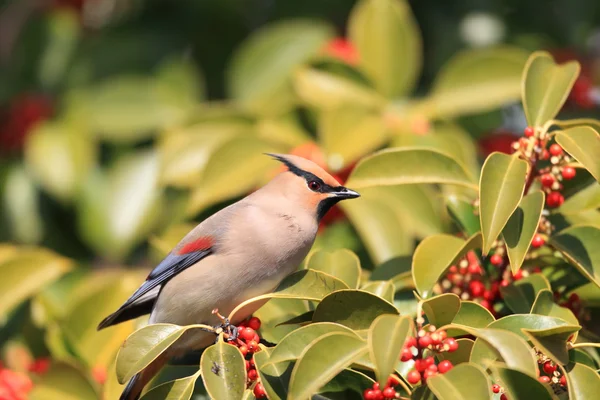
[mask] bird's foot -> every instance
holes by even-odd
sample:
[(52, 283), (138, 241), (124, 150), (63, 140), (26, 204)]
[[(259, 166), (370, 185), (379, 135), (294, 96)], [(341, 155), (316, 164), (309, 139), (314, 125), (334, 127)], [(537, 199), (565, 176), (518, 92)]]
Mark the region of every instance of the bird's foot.
[(234, 325), (230, 323), (229, 319), (221, 315), (218, 311), (218, 309), (215, 309), (211, 312), (215, 315), (221, 320), (221, 324), (215, 326), (215, 331), (218, 335), (223, 331), (225, 340), (229, 342), (236, 341), (239, 335), (238, 328)]

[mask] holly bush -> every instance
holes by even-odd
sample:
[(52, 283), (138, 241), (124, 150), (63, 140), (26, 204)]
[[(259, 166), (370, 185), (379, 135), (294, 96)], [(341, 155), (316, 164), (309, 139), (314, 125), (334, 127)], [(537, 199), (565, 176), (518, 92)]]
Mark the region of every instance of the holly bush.
[[(188, 329), (215, 330), (215, 345), (172, 362), (147, 386), (143, 399), (362, 398), (501, 399), (594, 398), (600, 389), (597, 315), (600, 304), (600, 256), (595, 244), (600, 238), (600, 121), (581, 117), (565, 119), (574, 104), (592, 106), (589, 82), (582, 79), (577, 61), (557, 64), (549, 54), (507, 45), (461, 51), (446, 62), (425, 90), (418, 84), (424, 65), (421, 32), (405, 0), (361, 0), (350, 11), (345, 38), (339, 38), (330, 24), (310, 19), (277, 21), (258, 29), (233, 52), (225, 74), (228, 98), (215, 102), (197, 65), (174, 45), (156, 62), (142, 28), (136, 36), (117, 30), (91, 38), (79, 27), (81, 15), (61, 8), (46, 14), (44, 46), (35, 80), (48, 96), (19, 97), (11, 102), (8, 124), (0, 130), (1, 152), (23, 149), (2, 165), (3, 238), (20, 244), (0, 244), (0, 336), (1, 340), (0, 399), (117, 399), (127, 380), (151, 362)], [(239, 337), (205, 326), (146, 325), (146, 320), (130, 321), (97, 333), (97, 323), (123, 303), (149, 272), (197, 222), (264, 183), (279, 171), (263, 152), (295, 153), (315, 161), (362, 197), (334, 208), (322, 222), (315, 246), (298, 271), (285, 279), (274, 292), (249, 301), (270, 300), (239, 327)], [(510, 136), (510, 150), (480, 156), (472, 131), (482, 116), (496, 114), (520, 98), (524, 121), (520, 137)], [(107, 48), (132, 46), (153, 62), (150, 70), (116, 68), (123, 61), (105, 58)], [(105, 41), (111, 34), (128, 40)]]

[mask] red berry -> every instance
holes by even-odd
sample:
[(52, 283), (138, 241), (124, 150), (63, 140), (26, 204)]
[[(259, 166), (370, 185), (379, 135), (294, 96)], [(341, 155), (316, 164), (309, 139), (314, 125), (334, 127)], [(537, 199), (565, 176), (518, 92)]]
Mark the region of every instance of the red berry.
[(363, 396), (364, 400), (376, 400), (375, 394), (373, 389), (367, 389), (363, 392)]
[(557, 367), (550, 361), (548, 361), (543, 364), (543, 369), (545, 373), (550, 375), (553, 374)]
[(260, 319), (256, 317), (252, 317), (247, 323), (248, 326), (256, 331), (256, 330), (260, 329), (261, 324), (261, 320)]
[(247, 345), (243, 345), (239, 347), (239, 349), (243, 356), (246, 356), (247, 355), (249, 350)]
[(325, 47), (324, 52), (330, 56), (351, 65), (356, 65), (359, 59), (359, 55), (357, 50), (351, 42), (342, 37), (338, 37), (330, 40)]
[(384, 398), (388, 399), (392, 399), (395, 398), (396, 394), (396, 392), (393, 388), (389, 387), (388, 387), (383, 390), (383, 394)]
[(447, 360), (442, 360), (438, 365), (438, 371), (443, 374), (447, 372), (453, 368), (451, 361)]
[(493, 308), (491, 303), (487, 300), (483, 299), (479, 302), (481, 306), (482, 306), (490, 311), (492, 311)]
[(438, 333), (439, 334), (442, 341), (444, 341), (447, 337), (447, 332), (444, 330), (439, 330)]
[(411, 360), (413, 357), (413, 355), (410, 349), (406, 347), (404, 347), (402, 351), (401, 358), (399, 359), (403, 362), (405, 362)]
[(444, 340), (444, 347), (448, 349), (447, 351), (452, 352), (456, 351), (458, 348), (458, 342), (453, 338), (446, 338), (448, 339)]
[(546, 202), (547, 206), (552, 207), (556, 207), (560, 206), (564, 202), (564, 198), (561, 193), (555, 191), (550, 193), (549, 193), (547, 197), (546, 198)]
[(390, 376), (387, 381), (387, 385), (385, 386), (393, 387), (397, 385), (398, 383), (398, 379), (396, 379), (395, 375), (390, 375)]
[(239, 331), (239, 338), (245, 341), (249, 341), (253, 340), (255, 333), (254, 329), (250, 328), (251, 327), (247, 327)]
[(576, 173), (576, 172), (575, 168), (569, 166), (565, 166), (562, 170), (562, 176), (565, 180), (569, 180), (575, 177)]
[(533, 246), (531, 247), (538, 248), (544, 245), (545, 244), (545, 240), (544, 239), (541, 235), (537, 234), (533, 237), (531, 244)]
[(414, 385), (421, 381), (421, 375), (417, 370), (413, 369), (414, 370), (409, 371), (407, 375), (407, 381), (412, 385)]
[(427, 366), (422, 359), (416, 359), (415, 362), (414, 366), (416, 370), (420, 372), (424, 371), (427, 367)]
[(248, 379), (252, 380), (252, 381), (257, 379), (258, 375), (257, 370), (255, 369), (250, 369), (248, 372)]
[(507, 396), (505, 396), (507, 395), (503, 393), (500, 397), (500, 400), (508, 400)]
[(439, 372), (428, 369), (423, 373), (423, 380), (425, 381), (430, 377), (435, 375)]
[(252, 340), (256, 341), (258, 344), (260, 341), (260, 337), (259, 335), (255, 333), (255, 334)]
[(259, 347), (257, 342), (253, 340), (252, 340), (247, 343), (247, 344), (249, 352), (253, 352), (252, 353), (256, 352)]
[(253, 390), (253, 393), (254, 395), (257, 399), (262, 398), (266, 396), (266, 392), (262, 384), (260, 382), (256, 384)]
[(567, 382), (566, 377), (565, 375), (562, 375), (559, 381), (560, 385), (565, 386), (567, 386)]
[(458, 272), (458, 268), (457, 267), (453, 265), (454, 266), (450, 266), (449, 268), (449, 272), (456, 273)]
[(557, 144), (552, 144), (549, 149), (550, 154), (554, 156), (558, 156), (558, 155), (562, 154), (563, 151), (561, 146)]
[(519, 280), (523, 278), (523, 272), (522, 270), (518, 270), (517, 272), (513, 274), (513, 279), (516, 280), (514, 281)]
[(430, 336), (429, 335), (425, 335), (427, 336), (420, 337), (418, 341), (420, 347), (425, 348), (432, 344), (432, 340)]
[(534, 136), (535, 131), (534, 130), (532, 127), (528, 127), (524, 129), (524, 134), (526, 137), (530, 137)]
[(544, 383), (549, 383), (550, 381), (550, 377), (546, 376), (541, 376), (537, 379), (541, 382)]
[(493, 393), (497, 393), (496, 394), (500, 392), (500, 386), (498, 384), (494, 384), (493, 383), (492, 388)]
[(442, 342), (442, 338), (440, 337), (439, 333), (435, 332), (432, 332), (430, 336), (432, 340), (432, 344), (435, 345), (437, 345), (441, 343)]
[(570, 94), (571, 100), (577, 105), (582, 108), (589, 109), (594, 107), (595, 105), (594, 97), (592, 96), (593, 88), (593, 81), (587, 76), (581, 74), (575, 82), (572, 90)]
[(246, 369), (247, 371), (251, 369), (252, 368), (249, 361), (247, 359), (245, 362)]
[(473, 263), (468, 266), (468, 271), (469, 273), (474, 275), (477, 274), (481, 274), (481, 267), (477, 264)]
[(548, 150), (544, 149), (543, 148), (542, 153), (541, 159), (544, 160), (545, 160), (549, 159), (550, 156)]
[(555, 181), (555, 179), (553, 175), (548, 173), (543, 175), (542, 175), (540, 179), (541, 183), (544, 187), (551, 187)]
[(406, 339), (405, 346), (406, 347), (408, 348), (413, 347), (417, 345), (417, 341), (415, 337), (414, 337), (411, 336)]
[(506, 287), (511, 283), (508, 280), (504, 279), (500, 282), (500, 286), (502, 287)]
[(431, 356), (425, 358), (421, 361), (424, 363), (425, 367), (425, 368), (429, 368), (431, 366), (435, 364), (435, 359)]
[(379, 389), (373, 389), (373, 395), (375, 400), (382, 400), (384, 399), (382, 391)]
[(498, 254), (495, 254), (490, 257), (490, 261), (492, 265), (497, 266), (502, 266), (503, 262), (503, 257)]
[(482, 296), (484, 291), (485, 291), (485, 287), (483, 283), (480, 281), (471, 281), (469, 284), (469, 291), (473, 297), (480, 297)]
[(438, 372), (438, 368), (437, 365), (433, 364), (429, 366), (428, 366), (426, 370), (427, 371), (429, 371)]

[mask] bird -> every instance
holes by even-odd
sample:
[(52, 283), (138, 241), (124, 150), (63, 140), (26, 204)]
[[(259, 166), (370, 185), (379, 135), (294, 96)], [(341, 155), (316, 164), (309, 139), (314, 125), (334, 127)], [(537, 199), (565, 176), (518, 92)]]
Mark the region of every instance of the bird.
[[(216, 326), (223, 323), (212, 311), (216, 309), (226, 316), (237, 306), (247, 300), (273, 291), (285, 277), (295, 272), (310, 250), (316, 237), (320, 220), (339, 201), (360, 197), (359, 193), (345, 187), (322, 168), (312, 161), (295, 155), (265, 153), (285, 166), (265, 185), (238, 201), (211, 215), (190, 231), (150, 273), (141, 285), (122, 306), (103, 320), (98, 326), (98, 330), (149, 314), (149, 324), (164, 323), (180, 325), (202, 324)], [(215, 334), (200, 330), (188, 330), (168, 349), (130, 380), (123, 391), (120, 400), (137, 400), (147, 384), (169, 360), (206, 347), (214, 343)], [(266, 300), (244, 308), (229, 323), (234, 326), (254, 313)]]

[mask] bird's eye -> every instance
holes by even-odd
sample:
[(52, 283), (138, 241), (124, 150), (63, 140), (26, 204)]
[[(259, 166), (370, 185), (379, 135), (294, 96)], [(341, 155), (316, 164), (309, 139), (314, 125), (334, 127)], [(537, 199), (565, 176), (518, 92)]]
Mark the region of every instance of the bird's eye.
[(315, 181), (310, 181), (308, 184), (309, 189), (313, 191), (317, 191), (321, 188), (321, 184), (319, 182)]

